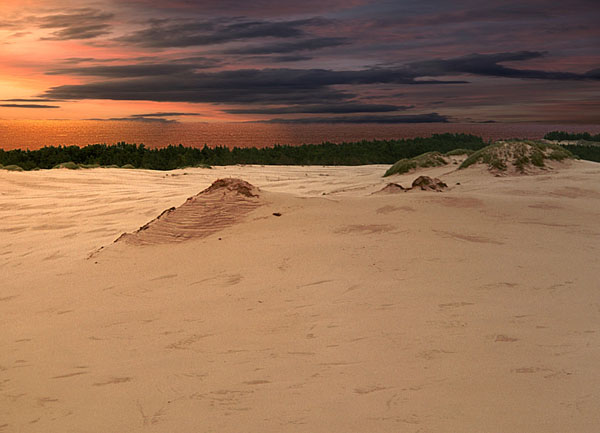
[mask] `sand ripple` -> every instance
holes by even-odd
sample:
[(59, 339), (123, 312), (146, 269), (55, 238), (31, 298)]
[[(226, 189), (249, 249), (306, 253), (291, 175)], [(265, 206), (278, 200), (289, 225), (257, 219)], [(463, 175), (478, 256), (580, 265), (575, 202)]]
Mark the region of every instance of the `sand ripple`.
[(167, 209), (156, 218), (132, 233), (126, 233), (120, 236), (115, 242), (123, 241), (135, 245), (147, 245), (179, 242), (195, 238), (200, 238), (208, 236), (235, 224), (251, 211), (263, 204), (257, 188), (243, 180), (230, 178), (217, 180), (208, 188), (195, 196), (188, 198), (184, 204), (176, 208)]

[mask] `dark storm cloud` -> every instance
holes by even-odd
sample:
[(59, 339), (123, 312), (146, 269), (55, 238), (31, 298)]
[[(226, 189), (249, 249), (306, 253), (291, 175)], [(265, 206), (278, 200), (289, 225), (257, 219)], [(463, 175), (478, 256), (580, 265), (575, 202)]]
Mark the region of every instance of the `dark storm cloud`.
[(187, 116), (201, 116), (203, 115), (198, 113), (180, 112), (159, 112), (157, 113), (134, 114), (129, 117), (134, 118), (142, 118), (163, 117)]
[[(196, 69), (205, 69), (223, 65), (223, 61), (220, 59), (201, 56), (194, 56), (170, 59), (165, 57), (161, 58), (156, 56), (137, 56), (139, 57), (124, 58), (120, 57), (108, 58), (80, 57), (73, 57), (62, 59), (62, 63), (66, 64), (103, 63), (128, 62), (141, 62), (130, 65), (123, 66), (133, 66), (161, 64), (185, 63), (194, 65)], [(84, 75), (104, 75), (102, 74), (86, 74), (75, 72), (84, 67), (76, 68), (63, 68), (67, 74)]]
[(565, 72), (555, 72), (538, 70), (518, 69), (500, 65), (501, 62), (508, 62), (521, 61), (540, 58), (547, 53), (534, 51), (521, 51), (517, 52), (490, 54), (474, 54), (446, 60), (431, 60), (415, 62), (408, 65), (408, 69), (418, 76), (442, 76), (456, 74), (471, 74), (475, 75), (514, 78), (560, 80), (574, 80), (593, 79), (597, 78), (592, 70), (585, 74)]
[(313, 59), (314, 58), (310, 56), (296, 55), (283, 55), (285, 56), (267, 57), (268, 58), (261, 57), (262, 60), (267, 61), (275, 62), (275, 63), (279, 62), (283, 62), (287, 63), (291, 62), (306, 61)]
[(110, 26), (109, 22), (114, 18), (114, 14), (100, 11), (100, 10), (88, 8), (82, 8), (66, 13), (55, 14), (37, 17), (34, 20), (41, 29), (60, 29), (55, 31), (49, 37), (41, 38), (47, 40), (89, 39), (110, 33)]
[(445, 26), (460, 24), (482, 23), (533, 20), (540, 20), (547, 19), (551, 14), (549, 5), (543, 8), (530, 4), (504, 4), (496, 6), (489, 3), (473, 4), (463, 1), (450, 3), (444, 1), (410, 5), (402, 2), (392, 3), (383, 7), (367, 8), (372, 16), (374, 25), (384, 25), (382, 26), (400, 25), (411, 28), (429, 26)]
[[(389, 95), (394, 85), (466, 84), (465, 80), (441, 81), (429, 77), (471, 74), (481, 76), (527, 79), (542, 79), (560, 81), (576, 81), (598, 79), (598, 70), (593, 70), (585, 74), (519, 69), (503, 66), (498, 63), (522, 61), (540, 58), (544, 53), (523, 51), (514, 53), (476, 54), (449, 59), (439, 59), (416, 62), (393, 68), (376, 68), (340, 71), (324, 69), (245, 69), (214, 72), (202, 72), (192, 71), (193, 65), (183, 64), (155, 65), (156, 70), (143, 65), (80, 68), (80, 74), (87, 75), (93, 73), (115, 79), (76, 85), (64, 85), (51, 88), (42, 97), (61, 99), (151, 100), (161, 102), (224, 103), (244, 103), (266, 105), (332, 104), (350, 101), (358, 95), (337, 86), (368, 85), (387, 85)], [(352, 92), (359, 91), (359, 87), (352, 87)], [(78, 73), (76, 67), (71, 73)]]
[(93, 76), (98, 76), (110, 78), (127, 78), (151, 76), (159, 76), (179, 74), (199, 69), (204, 69), (214, 67), (214, 62), (209, 62), (208, 64), (194, 63), (196, 64), (175, 63), (143, 64), (121, 65), (115, 66), (94, 66), (71, 68), (61, 68), (46, 72), (47, 75), (70, 75)]
[(591, 70), (585, 73), (586, 77), (590, 78), (591, 79), (600, 79), (600, 68), (592, 70)]
[(349, 44), (350, 42), (349, 38), (333, 37), (321, 37), (289, 42), (267, 43), (255, 46), (249, 46), (227, 50), (223, 53), (230, 54), (248, 54), (252, 55), (259, 54), (277, 54), (290, 53), (299, 51), (316, 50), (329, 47), (334, 47)]
[(386, 104), (371, 104), (348, 103), (344, 104), (325, 104), (281, 107), (275, 108), (256, 108), (228, 109), (223, 111), (230, 114), (277, 114), (300, 113), (310, 113), (314, 114), (321, 113), (335, 114), (352, 113), (375, 113), (399, 111), (413, 108), (413, 106), (401, 106)]
[(351, 99), (356, 95), (330, 87), (335, 85), (398, 84), (433, 84), (464, 83), (464, 81), (415, 80), (415, 75), (405, 70), (376, 68), (356, 71), (337, 71), (321, 69), (252, 69), (225, 71), (210, 73), (183, 73), (176, 76), (163, 76), (105, 81), (78, 85), (64, 85), (51, 88), (42, 96), (63, 99), (90, 99), (143, 100), (180, 102), (255, 103), (269, 104), (288, 103), (315, 103), (332, 102)]
[(33, 104), (0, 104), (0, 107), (14, 108), (18, 108), (39, 109), (45, 109), (49, 108), (52, 109), (57, 108), (61, 108), (58, 106), (51, 105)]
[(214, 58), (210, 58), (201, 56), (194, 56), (192, 57), (176, 58), (168, 61), (174, 63), (190, 63), (199, 64), (204, 66), (207, 68), (222, 65), (222, 60)]
[(322, 117), (314, 117), (289, 119), (279, 118), (262, 121), (256, 121), (252, 123), (276, 123), (293, 124), (316, 123), (351, 123), (355, 124), (370, 123), (395, 124), (410, 123), (444, 123), (448, 122), (447, 116), (440, 115), (437, 113), (427, 113), (429, 114), (409, 115), (381, 116), (372, 115), (356, 116)]
[(0, 100), (0, 101), (7, 102), (58, 102), (63, 101), (59, 99), (41, 98), (13, 98), (11, 99), (6, 99)]
[(264, 20), (242, 21), (236, 21), (221, 19), (206, 20), (202, 21), (196, 20), (165, 20), (155, 21), (147, 28), (129, 34), (116, 39), (116, 41), (157, 48), (200, 46), (225, 43), (234, 41), (247, 40), (270, 37), (275, 38), (289, 38), (306, 36), (305, 27), (323, 25), (329, 21), (320, 18), (286, 21), (268, 21)]
[(168, 119), (169, 117), (188, 116), (203, 116), (199, 113), (179, 112), (159, 112), (155, 113), (133, 114), (126, 117), (98, 118), (88, 119), (88, 120), (111, 121), (132, 121), (150, 123), (178, 123), (177, 120), (172, 119)]

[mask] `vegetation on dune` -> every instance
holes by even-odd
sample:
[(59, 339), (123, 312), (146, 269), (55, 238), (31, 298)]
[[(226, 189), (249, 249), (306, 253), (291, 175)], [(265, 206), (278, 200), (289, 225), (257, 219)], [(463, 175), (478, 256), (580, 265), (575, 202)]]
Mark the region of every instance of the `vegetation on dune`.
[(446, 165), (448, 163), (440, 152), (428, 152), (412, 158), (405, 158), (398, 161), (389, 169), (385, 172), (384, 177), (396, 174), (401, 174), (406, 173), (413, 169)]
[(448, 156), (460, 156), (464, 155), (468, 156), (474, 153), (475, 151), (476, 150), (459, 148), (447, 152), (443, 155)]
[(479, 137), (466, 134), (436, 134), (430, 137), (410, 139), (363, 141), (339, 144), (327, 142), (320, 144), (306, 144), (298, 146), (286, 145), (278, 145), (263, 148), (215, 147), (211, 148), (206, 145), (202, 148), (185, 147), (181, 145), (161, 148), (148, 148), (143, 145), (120, 143), (115, 145), (97, 144), (83, 147), (71, 146), (46, 147), (33, 151), (20, 149), (8, 151), (0, 150), (0, 164), (9, 165), (17, 165), (28, 171), (36, 168), (47, 169), (69, 162), (83, 166), (97, 165), (102, 167), (131, 165), (135, 168), (166, 170), (188, 167), (208, 167), (214, 165), (252, 164), (267, 165), (346, 165), (391, 164), (403, 158), (412, 158), (421, 154), (434, 151), (446, 152), (459, 148), (475, 150), (482, 148), (486, 143)]
[(543, 137), (548, 140), (567, 141), (576, 141), (580, 140), (589, 141), (600, 142), (600, 134), (593, 135), (587, 132), (583, 133), (570, 133), (563, 131), (553, 131), (548, 133)]
[(511, 166), (521, 173), (525, 172), (526, 168), (532, 166), (540, 168), (544, 167), (546, 160), (562, 161), (562, 160), (575, 157), (572, 153), (560, 146), (555, 144), (536, 141), (522, 140), (511, 140), (509, 141), (499, 141), (475, 152), (471, 155), (460, 165), (459, 169), (463, 169), (477, 163), (482, 163), (486, 165), (491, 169), (501, 171), (505, 171)]
[(64, 162), (56, 165), (52, 168), (55, 169), (70, 169), (72, 170), (81, 168), (80, 165), (75, 163), (71, 161), (67, 161), (69, 162)]
[(23, 171), (25, 170), (21, 167), (17, 165), (6, 165), (8, 166), (3, 166), (2, 169), (10, 171)]

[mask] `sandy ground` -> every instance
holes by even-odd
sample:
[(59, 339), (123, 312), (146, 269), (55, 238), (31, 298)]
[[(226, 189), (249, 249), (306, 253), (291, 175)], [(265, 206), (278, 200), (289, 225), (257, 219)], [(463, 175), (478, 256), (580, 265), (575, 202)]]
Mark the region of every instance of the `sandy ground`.
[[(448, 166), (418, 172), (441, 177), (450, 187), (448, 191), (371, 195), (391, 180), (409, 186), (416, 174), (381, 179), (387, 166), (343, 167), (235, 167), (179, 170), (169, 173), (112, 169), (78, 171), (0, 172), (0, 432), (486, 432), (599, 432), (600, 424), (600, 163), (574, 162), (566, 168), (532, 176), (495, 177), (476, 167), (455, 173)], [(124, 232), (132, 232), (168, 208), (179, 205), (221, 177), (239, 177), (260, 188), (261, 204), (227, 225), (203, 221), (206, 236), (181, 242), (138, 245), (113, 241)]]

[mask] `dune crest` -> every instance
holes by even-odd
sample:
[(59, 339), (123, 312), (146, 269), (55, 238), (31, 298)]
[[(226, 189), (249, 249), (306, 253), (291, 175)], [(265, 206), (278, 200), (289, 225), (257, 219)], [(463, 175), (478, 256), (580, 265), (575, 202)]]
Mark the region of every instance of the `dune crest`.
[(195, 238), (206, 237), (238, 222), (247, 214), (264, 203), (259, 194), (259, 189), (247, 182), (239, 179), (226, 178), (216, 180), (210, 187), (187, 199), (185, 203), (178, 207), (173, 207), (164, 211), (156, 218), (141, 227), (133, 233), (124, 233), (115, 242), (124, 242), (135, 245), (148, 245), (180, 242)]
[(574, 158), (573, 154), (556, 144), (541, 141), (519, 140), (502, 140), (496, 142), (473, 153), (460, 165), (459, 170), (467, 168), (473, 165), (480, 165), (487, 166), (488, 170), (495, 174), (523, 174), (536, 173), (553, 167), (547, 163), (558, 162), (562, 162)]

